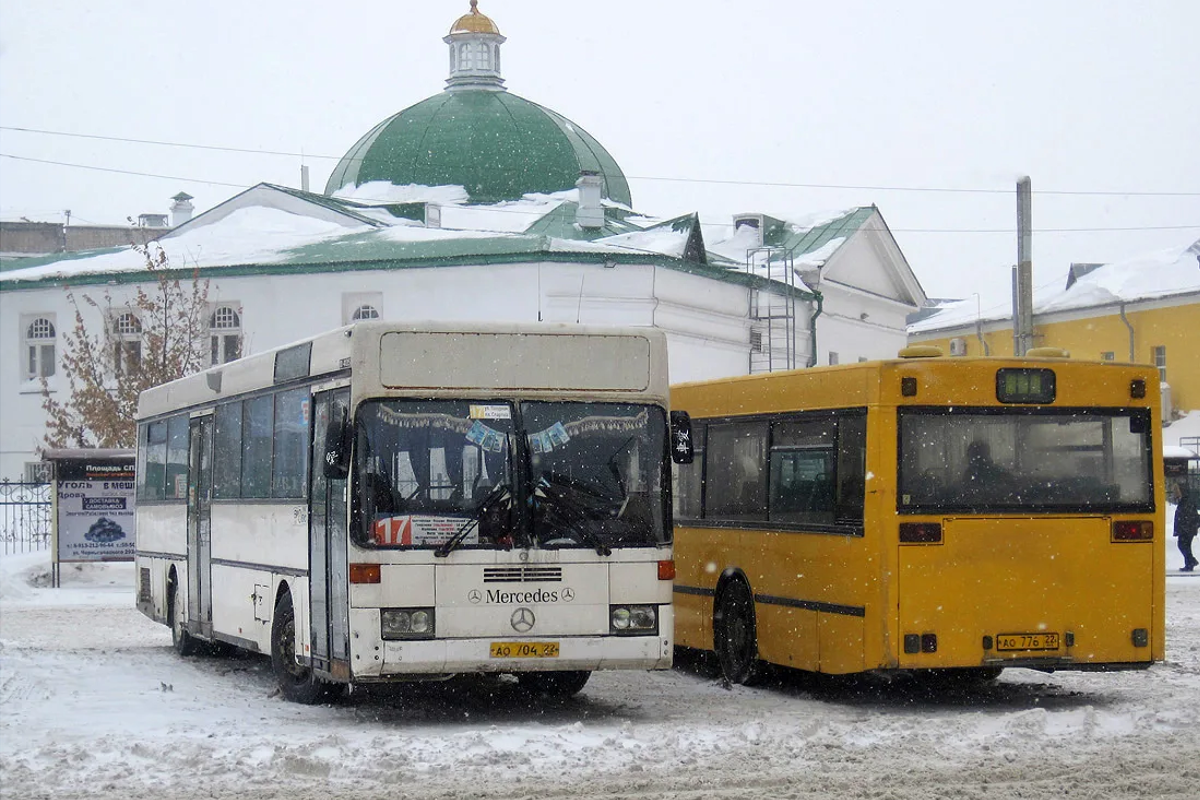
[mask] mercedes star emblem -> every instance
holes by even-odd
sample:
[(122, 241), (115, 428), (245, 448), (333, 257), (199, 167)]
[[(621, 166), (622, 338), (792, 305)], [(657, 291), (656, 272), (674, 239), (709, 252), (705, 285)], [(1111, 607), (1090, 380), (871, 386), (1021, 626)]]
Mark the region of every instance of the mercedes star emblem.
[(469, 601), (474, 604), (480, 603), (482, 599), (482, 595), (480, 591), (476, 589), (474, 589), (469, 592), (468, 597)]
[(568, 587), (563, 589), (561, 594), (562, 598), (565, 602), (572, 602), (575, 596), (575, 592), (570, 588)]
[(510, 623), (513, 629), (520, 633), (525, 633), (532, 629), (535, 623), (535, 615), (529, 608), (521, 607), (514, 611), (510, 619)]

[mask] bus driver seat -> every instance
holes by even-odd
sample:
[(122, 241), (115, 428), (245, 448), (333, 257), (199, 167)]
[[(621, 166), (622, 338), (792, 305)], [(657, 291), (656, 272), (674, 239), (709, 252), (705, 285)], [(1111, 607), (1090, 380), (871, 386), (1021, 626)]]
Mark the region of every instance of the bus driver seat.
[(371, 472), (368, 476), (367, 486), (371, 503), (377, 516), (390, 516), (396, 513), (398, 509), (394, 494), (392, 490), (390, 482), (385, 475)]

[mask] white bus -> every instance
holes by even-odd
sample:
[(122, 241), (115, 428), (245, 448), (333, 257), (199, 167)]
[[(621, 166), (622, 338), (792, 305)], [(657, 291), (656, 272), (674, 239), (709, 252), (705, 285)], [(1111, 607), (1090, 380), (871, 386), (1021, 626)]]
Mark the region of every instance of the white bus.
[(406, 325), (371, 320), (227, 364), (142, 393), (139, 404), (137, 606), (145, 615), (172, 627), (174, 646), (184, 656), (211, 642), (270, 654), (283, 697), (300, 703), (317, 703), (345, 685), (444, 677), (464, 673), (507, 673), (538, 694), (567, 696), (580, 690), (594, 669), (670, 669), (673, 647), (670, 461), (666, 344), (661, 331), (580, 326)]

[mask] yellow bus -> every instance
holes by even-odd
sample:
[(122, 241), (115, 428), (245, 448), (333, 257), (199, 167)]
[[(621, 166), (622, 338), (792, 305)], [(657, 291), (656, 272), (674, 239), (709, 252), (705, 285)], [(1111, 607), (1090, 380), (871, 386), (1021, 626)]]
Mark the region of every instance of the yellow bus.
[(948, 676), (995, 677), (1005, 666), (1055, 670), (1144, 668), (1164, 657), (1165, 548), (1158, 374), (1147, 366), (1046, 358), (939, 358), (926, 348), (907, 348), (898, 359), (681, 384), (672, 388), (672, 407), (691, 416), (695, 458), (675, 472), (676, 645), (714, 651), (727, 681), (750, 684), (765, 663), (829, 674), (904, 669)]

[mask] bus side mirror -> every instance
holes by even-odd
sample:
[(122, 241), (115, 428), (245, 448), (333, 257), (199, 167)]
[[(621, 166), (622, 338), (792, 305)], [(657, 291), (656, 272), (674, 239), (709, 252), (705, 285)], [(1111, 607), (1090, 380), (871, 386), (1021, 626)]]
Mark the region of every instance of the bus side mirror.
[(692, 464), (694, 456), (694, 448), (690, 418), (687, 412), (681, 411), (670, 411), (671, 447), (672, 460), (678, 464)]
[(325, 433), (323, 473), (326, 478), (332, 480), (344, 480), (348, 477), (350, 462), (350, 428), (347, 412), (344, 407), (337, 407), (332, 410), (330, 421)]

